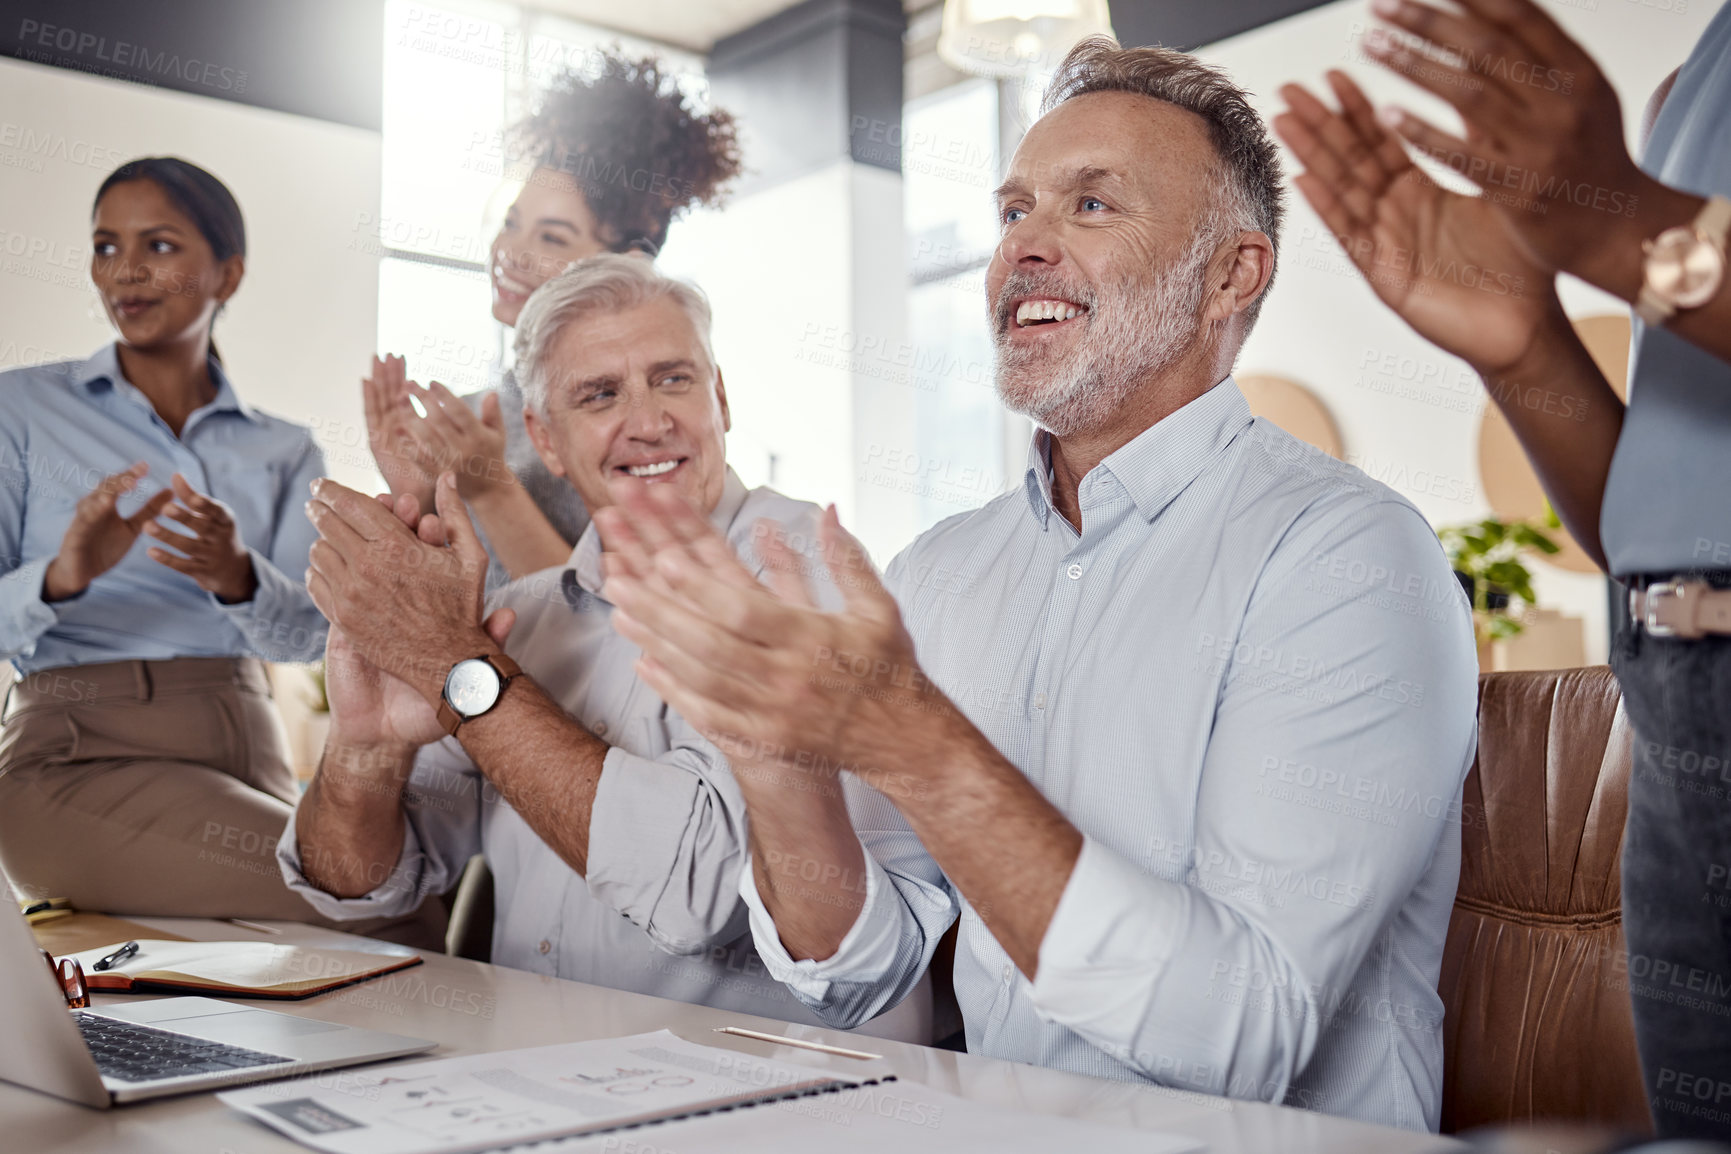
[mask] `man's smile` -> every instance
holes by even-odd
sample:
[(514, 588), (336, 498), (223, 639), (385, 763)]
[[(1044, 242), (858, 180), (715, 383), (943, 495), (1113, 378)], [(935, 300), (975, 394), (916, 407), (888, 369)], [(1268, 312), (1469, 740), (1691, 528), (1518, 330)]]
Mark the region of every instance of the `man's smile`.
[(688, 456), (662, 456), (614, 465), (611, 471), (616, 474), (624, 474), (646, 480), (658, 480), (666, 477), (688, 461)]

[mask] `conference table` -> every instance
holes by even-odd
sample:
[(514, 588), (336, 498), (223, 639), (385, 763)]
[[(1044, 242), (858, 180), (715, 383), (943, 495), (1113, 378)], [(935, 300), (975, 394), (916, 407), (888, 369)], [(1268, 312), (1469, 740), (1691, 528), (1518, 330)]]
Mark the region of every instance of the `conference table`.
[[(445, 955), (422, 953), (424, 964), (399, 972), (389, 987), (367, 982), (301, 1001), (253, 1003), (293, 1014), (432, 1039), (441, 1043), (433, 1058), (643, 1033), (664, 1028), (697, 1044), (847, 1072), (858, 1060), (718, 1033), (716, 1027), (734, 1026), (879, 1054), (899, 1077), (989, 1105), (1193, 1137), (1215, 1154), (1392, 1154), (1465, 1148), (1455, 1141), (1261, 1103), (1232, 1101), (1185, 1091), (1108, 1081), (1018, 1063), (755, 1017), (569, 981)], [(306, 1149), (225, 1106), (208, 1092), (98, 1111), (0, 1082), (0, 1150), (47, 1154), (269, 1154)], [(254, 940), (402, 954), (406, 948), (294, 923), (264, 923), (280, 931), (272, 935), (216, 920), (134, 918), (130, 920), (194, 940)], [(133, 1000), (143, 995), (97, 995), (96, 1005)]]

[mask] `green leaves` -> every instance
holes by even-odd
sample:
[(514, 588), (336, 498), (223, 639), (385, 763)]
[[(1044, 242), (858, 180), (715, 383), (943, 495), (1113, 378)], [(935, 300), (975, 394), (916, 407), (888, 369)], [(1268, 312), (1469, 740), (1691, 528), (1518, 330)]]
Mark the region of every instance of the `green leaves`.
[[(1486, 622), (1489, 639), (1496, 640), (1518, 635), (1523, 629), (1519, 611), (1536, 602), (1531, 573), (1520, 557), (1526, 550), (1548, 555), (1559, 553), (1562, 548), (1538, 527), (1526, 521), (1506, 522), (1493, 517), (1471, 524), (1439, 528), (1438, 535), (1453, 568), (1472, 579), (1474, 616)], [(1493, 593), (1507, 596), (1507, 604), (1494, 608), (1489, 604)], [(1559, 527), (1555, 514), (1547, 505), (1546, 527)]]
[(1491, 615), (1488, 624), (1488, 634), (1490, 640), (1502, 640), (1515, 636), (1524, 631), (1524, 625), (1519, 621), (1500, 611)]

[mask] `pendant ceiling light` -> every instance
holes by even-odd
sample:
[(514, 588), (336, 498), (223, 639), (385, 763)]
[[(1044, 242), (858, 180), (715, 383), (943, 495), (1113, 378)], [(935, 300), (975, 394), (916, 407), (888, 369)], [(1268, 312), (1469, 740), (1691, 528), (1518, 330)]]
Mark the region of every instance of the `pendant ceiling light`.
[(945, 0), (942, 27), (936, 49), (943, 62), (959, 70), (983, 76), (1013, 77), (1052, 72), (1071, 47), (1084, 37), (1096, 34), (1113, 35), (1107, 0)]

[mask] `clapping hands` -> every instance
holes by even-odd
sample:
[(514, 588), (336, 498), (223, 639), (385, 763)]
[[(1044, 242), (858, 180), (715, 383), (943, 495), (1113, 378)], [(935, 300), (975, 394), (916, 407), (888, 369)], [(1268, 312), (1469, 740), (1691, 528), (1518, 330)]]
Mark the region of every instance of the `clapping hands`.
[(1558, 313), (1551, 273), (1529, 253), (1488, 200), (1444, 190), (1414, 163), (1399, 137), (1379, 119), (1361, 89), (1343, 73), (1334, 71), (1327, 78), (1340, 107), (1337, 112), (1294, 83), (1280, 89), (1290, 109), (1273, 120), (1276, 131), (1305, 166), (1295, 183), (1341, 244), (1376, 294), (1424, 337), (1473, 364), (1482, 373), (1494, 375), (1520, 361), (1544, 323)]
[[(138, 510), (125, 517), (117, 511), (121, 495), (133, 491), (148, 472), (148, 464), (141, 462), (107, 477), (79, 501), (58, 552), (44, 575), (43, 596), (50, 603), (80, 595), (94, 580), (120, 562), (142, 534), (163, 543), (148, 549), (149, 559), (184, 574), (224, 602), (248, 601), (257, 587), (251, 557), (230, 509), (220, 501), (194, 490), (181, 474), (172, 475), (170, 486), (152, 494)], [(155, 520), (160, 516), (171, 518), (184, 527), (184, 531), (172, 529)]]
[(374, 457), (393, 494), (412, 495), (424, 509), (433, 503), (434, 477), (448, 469), (455, 474), (459, 495), (469, 502), (495, 488), (516, 482), (505, 461), (506, 435), (498, 395), (492, 391), (482, 398), (479, 415), (439, 381), (424, 387), (407, 378), (402, 356), (374, 357), (372, 370), (363, 381), (364, 408)]

